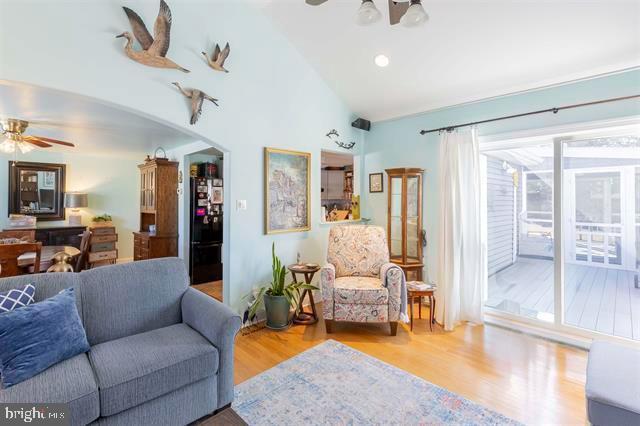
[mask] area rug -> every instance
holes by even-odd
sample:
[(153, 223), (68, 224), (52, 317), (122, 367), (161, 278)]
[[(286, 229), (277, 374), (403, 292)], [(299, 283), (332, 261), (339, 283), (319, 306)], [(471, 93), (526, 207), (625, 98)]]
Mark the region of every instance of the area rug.
[(393, 366), (333, 340), (328, 340), (244, 382), (237, 386), (233, 408), (249, 425), (293, 425), (297, 424), (348, 425), (394, 424), (403, 425), (424, 424), (483, 425), (519, 425), (519, 423)]

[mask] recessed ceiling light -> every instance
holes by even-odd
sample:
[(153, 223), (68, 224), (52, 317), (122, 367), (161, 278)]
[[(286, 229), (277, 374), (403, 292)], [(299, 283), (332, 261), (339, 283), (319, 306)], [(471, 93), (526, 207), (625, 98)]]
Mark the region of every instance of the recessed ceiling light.
[(389, 59), (386, 55), (382, 54), (378, 54), (374, 59), (375, 64), (380, 67), (385, 67), (389, 65)]

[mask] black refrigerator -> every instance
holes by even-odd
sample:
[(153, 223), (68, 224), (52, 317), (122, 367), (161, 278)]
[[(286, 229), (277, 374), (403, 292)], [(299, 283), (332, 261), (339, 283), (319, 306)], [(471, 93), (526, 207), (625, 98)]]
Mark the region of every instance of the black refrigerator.
[(190, 226), (190, 264), (189, 272), (192, 285), (221, 280), (223, 272), (222, 255), (223, 232), (222, 197), (222, 180), (203, 177), (191, 177)]

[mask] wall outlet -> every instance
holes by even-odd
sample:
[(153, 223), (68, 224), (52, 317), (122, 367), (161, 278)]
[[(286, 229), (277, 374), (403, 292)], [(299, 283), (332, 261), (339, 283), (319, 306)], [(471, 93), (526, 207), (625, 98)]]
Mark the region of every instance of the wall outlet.
[(237, 210), (247, 210), (247, 201), (245, 200), (237, 200), (236, 206)]

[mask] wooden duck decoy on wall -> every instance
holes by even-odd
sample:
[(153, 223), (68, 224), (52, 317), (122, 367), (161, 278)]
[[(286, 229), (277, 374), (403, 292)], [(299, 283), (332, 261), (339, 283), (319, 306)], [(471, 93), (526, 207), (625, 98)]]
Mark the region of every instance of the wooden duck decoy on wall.
[(135, 61), (148, 66), (163, 68), (177, 69), (184, 72), (189, 72), (189, 70), (185, 69), (166, 57), (170, 42), (170, 32), (172, 20), (171, 12), (168, 6), (164, 0), (160, 0), (160, 9), (154, 25), (154, 35), (152, 38), (143, 21), (138, 14), (129, 8), (123, 7), (132, 28), (133, 34), (140, 44), (143, 49), (139, 51), (133, 49), (133, 36), (128, 32), (124, 32), (115, 38), (123, 37), (127, 39), (127, 43), (125, 47), (125, 52), (128, 57)]
[(191, 114), (190, 124), (194, 125), (197, 121), (200, 116), (202, 111), (202, 107), (204, 100), (208, 100), (218, 106), (218, 99), (214, 98), (199, 90), (195, 89), (184, 89), (176, 82), (171, 83), (176, 86), (184, 96), (191, 99), (191, 108), (192, 116)]
[(225, 61), (229, 55), (230, 51), (230, 46), (228, 42), (223, 50), (221, 50), (219, 44), (215, 45), (214, 53), (210, 59), (206, 52), (202, 52), (206, 59), (209, 66), (215, 70), (220, 71), (227, 73), (229, 72), (224, 66)]

